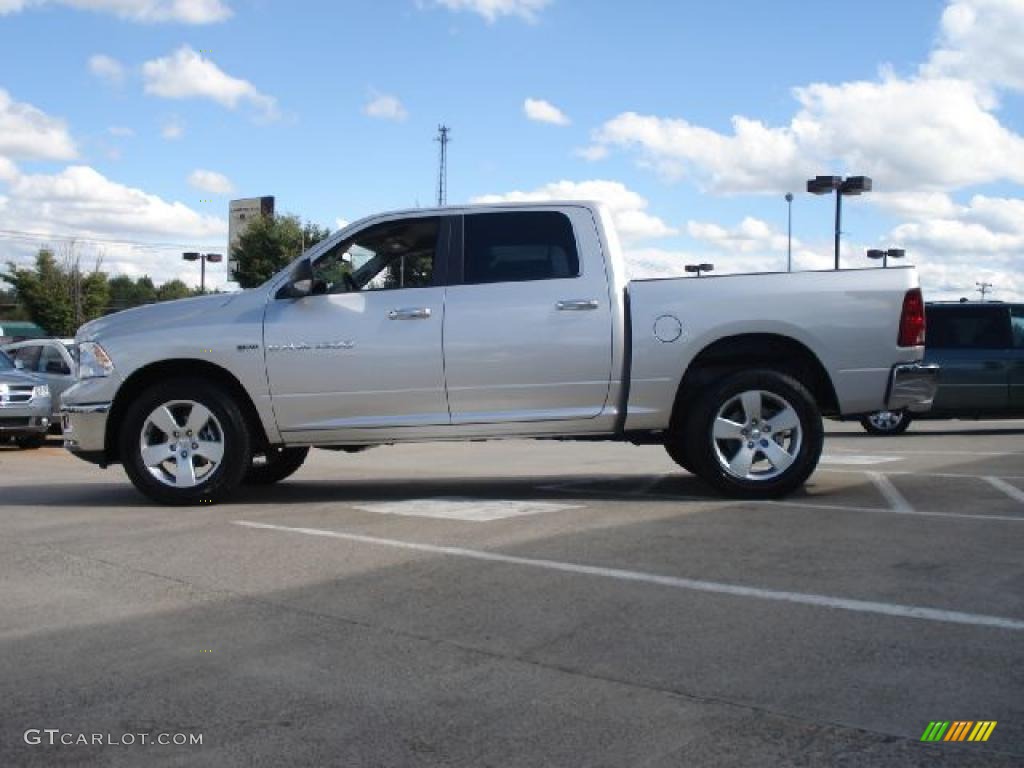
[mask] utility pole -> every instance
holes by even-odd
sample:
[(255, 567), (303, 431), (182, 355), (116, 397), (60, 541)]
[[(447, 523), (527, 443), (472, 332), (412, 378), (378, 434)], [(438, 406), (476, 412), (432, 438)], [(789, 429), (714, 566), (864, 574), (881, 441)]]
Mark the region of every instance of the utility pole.
[(438, 135), (434, 140), (440, 143), (439, 166), (437, 194), (437, 205), (440, 207), (445, 206), (447, 202), (447, 146), (450, 140), (449, 136), (450, 130), (448, 126), (441, 124), (438, 128)]
[(787, 272), (792, 272), (792, 202), (794, 198), (793, 193), (786, 193), (785, 198), (787, 205)]
[(977, 289), (981, 295), (981, 300), (984, 301), (987, 294), (989, 293), (993, 286), (992, 282), (978, 281), (976, 283)]

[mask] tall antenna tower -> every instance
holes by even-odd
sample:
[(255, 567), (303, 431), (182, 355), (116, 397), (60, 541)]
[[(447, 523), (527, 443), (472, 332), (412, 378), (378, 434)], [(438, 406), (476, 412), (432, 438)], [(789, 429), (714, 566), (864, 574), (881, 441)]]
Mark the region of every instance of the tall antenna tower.
[(449, 136), (450, 130), (448, 126), (441, 124), (438, 128), (438, 134), (435, 140), (440, 144), (439, 163), (437, 194), (437, 204), (439, 207), (447, 204), (447, 146), (450, 140)]
[(988, 294), (994, 285), (990, 282), (978, 281), (980, 282), (976, 282), (977, 289), (981, 295), (981, 300), (984, 301), (987, 294)]

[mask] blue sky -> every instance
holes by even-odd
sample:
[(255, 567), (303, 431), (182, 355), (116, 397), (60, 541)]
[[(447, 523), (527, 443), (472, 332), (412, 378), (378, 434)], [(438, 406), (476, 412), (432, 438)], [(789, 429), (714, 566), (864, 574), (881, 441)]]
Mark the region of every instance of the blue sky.
[(864, 266), (866, 247), (905, 247), (932, 297), (969, 294), (976, 278), (994, 281), (1000, 298), (1024, 298), (1024, 141), (1019, 134), (1024, 76), (1024, 0), (996, 0), (830, 3), (784, 2), (583, 2), (579, 0), (398, 0), (286, 3), (269, 0), (0, 0), (0, 250), (20, 262), (46, 237), (78, 236), (87, 255), (101, 249), (106, 270), (195, 280), (194, 269), (177, 258), (184, 246), (224, 249), (228, 199), (273, 193), (280, 209), (329, 226), (380, 210), (433, 204), (436, 181), (436, 126), (451, 125), (449, 203), (506, 197), (598, 196), (615, 210), (636, 275), (674, 273), (692, 259), (711, 260), (722, 271), (777, 269), (785, 264), (785, 192), (793, 191), (796, 266), (815, 269), (831, 263), (832, 202), (803, 193), (802, 180), (818, 173), (867, 173), (877, 192), (844, 206), (844, 264)]

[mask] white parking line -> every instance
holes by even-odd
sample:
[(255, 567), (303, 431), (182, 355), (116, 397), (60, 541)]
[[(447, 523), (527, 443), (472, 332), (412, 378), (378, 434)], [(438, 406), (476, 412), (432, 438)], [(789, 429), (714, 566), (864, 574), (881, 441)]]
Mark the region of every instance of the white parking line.
[(473, 522), (487, 522), (511, 518), (580, 508), (580, 505), (524, 500), (502, 500), (455, 497), (432, 497), (434, 498), (414, 499), (387, 502), (352, 504), (353, 508), (372, 513), (457, 520)]
[[(1019, 455), (1023, 452), (1017, 451), (1004, 452), (982, 451), (954, 450), (934, 450), (918, 449), (901, 449), (897, 450), (881, 449), (875, 449), (872, 453), (883, 454), (937, 455), (968, 456), (1010, 456)], [(832, 445), (831, 450), (842, 452), (852, 452), (858, 450), (855, 448)]]
[(888, 456), (866, 455), (850, 454), (822, 454), (819, 461), (820, 463), (829, 464), (854, 465), (872, 465), (897, 461), (903, 461), (903, 456)]
[(982, 478), (995, 488), (1003, 492), (1013, 499), (1024, 504), (1024, 491), (1023, 491), (1008, 483), (1004, 480), (997, 477), (989, 476)]
[(892, 511), (902, 513), (911, 513), (915, 511), (912, 506), (903, 495), (884, 474), (877, 472), (865, 472), (868, 477), (888, 502)]
[(621, 581), (646, 583), (678, 589), (797, 604), (910, 619), (1020, 631), (1024, 631), (1024, 620), (923, 607), (859, 600), (815, 594), (781, 591), (717, 582), (689, 579), (651, 573), (516, 556), (492, 552), (382, 538), (329, 530), (291, 527), (236, 519), (233, 524), (250, 528), (332, 538), (361, 543), (427, 553), (613, 579)]

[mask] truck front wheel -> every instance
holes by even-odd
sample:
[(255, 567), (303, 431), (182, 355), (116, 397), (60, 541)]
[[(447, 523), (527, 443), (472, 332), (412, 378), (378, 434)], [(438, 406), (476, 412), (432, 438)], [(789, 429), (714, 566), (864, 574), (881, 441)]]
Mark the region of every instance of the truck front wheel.
[(243, 414), (230, 396), (220, 387), (201, 380), (188, 378), (174, 380), (152, 386), (135, 399), (125, 415), (120, 432), (120, 454), (127, 474), (137, 489), (153, 500), (163, 504), (184, 505), (215, 502), (224, 498), (239, 485), (251, 463), (250, 439)]
[(687, 423), (686, 454), (698, 475), (721, 492), (739, 498), (770, 498), (783, 496), (802, 486), (816, 467), (822, 451), (824, 433), (820, 413), (812, 396), (802, 384), (790, 376), (771, 370), (755, 370), (732, 374), (713, 384), (699, 399)]

